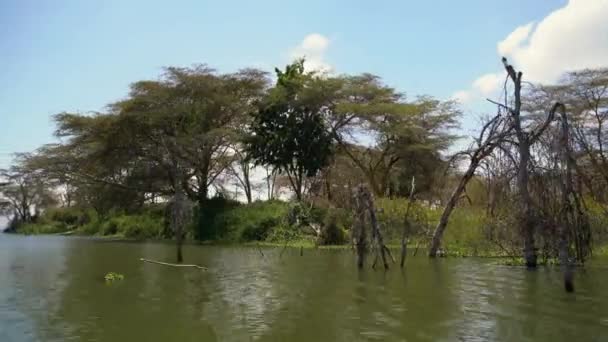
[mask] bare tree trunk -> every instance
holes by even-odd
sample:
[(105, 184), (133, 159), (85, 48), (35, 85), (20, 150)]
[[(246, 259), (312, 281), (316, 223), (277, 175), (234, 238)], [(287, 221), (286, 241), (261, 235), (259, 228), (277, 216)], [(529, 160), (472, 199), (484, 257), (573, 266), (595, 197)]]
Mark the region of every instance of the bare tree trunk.
[(507, 63), (507, 59), (503, 58), (503, 63), (508, 74), (514, 85), (514, 106), (510, 111), (513, 118), (518, 145), (519, 159), (519, 165), (517, 175), (517, 184), (519, 199), (519, 221), (520, 231), (523, 237), (524, 247), (524, 256), (527, 267), (532, 268), (536, 267), (537, 263), (537, 259), (534, 235), (534, 222), (532, 208), (532, 200), (528, 190), (529, 176), (528, 170), (530, 158), (530, 149), (531, 139), (530, 134), (524, 132), (521, 121), (521, 88), (522, 72), (516, 72), (513, 67)]
[(364, 265), (367, 252), (367, 238), (365, 226), (365, 219), (366, 215), (365, 204), (363, 199), (360, 193), (360, 189), (358, 188), (355, 194), (355, 201), (356, 219), (353, 228), (353, 233), (352, 240), (355, 244), (355, 248), (357, 255), (357, 265), (359, 269), (362, 269)]
[(390, 257), (390, 252), (384, 244), (382, 236), (377, 219), (372, 196), (368, 188), (364, 184), (357, 187), (355, 197), (357, 219), (355, 223), (354, 238), (356, 242), (357, 260), (357, 264), (359, 268), (363, 267), (367, 250), (367, 235), (365, 231), (366, 225), (365, 223), (366, 213), (369, 217), (372, 234), (372, 245), (375, 251), (375, 260), (372, 266), (374, 268), (379, 255), (381, 258), (385, 269), (389, 268), (387, 260), (387, 253)]
[(275, 188), (276, 174), (277, 174), (276, 170), (269, 171), (269, 166), (265, 166), (266, 174), (267, 194), (267, 199), (270, 200), (274, 199)]
[(328, 167), (325, 172), (324, 176), (325, 190), (327, 198), (327, 200), (331, 202), (333, 199), (332, 193), (331, 174), (330, 168)]
[(450, 215), (462, 194), (466, 191), (466, 186), (475, 174), (477, 168), (482, 160), (492, 153), (495, 148), (504, 142), (507, 137), (512, 134), (513, 125), (509, 119), (503, 115), (499, 109), (499, 113), (486, 122), (482, 128), (476, 141), (477, 147), (468, 152), (464, 153), (470, 156), (470, 163), (467, 170), (462, 177), (445, 206), (443, 213), (433, 235), (429, 252), (429, 257), (435, 257), (440, 247), (443, 235), (448, 223)]
[(407, 254), (407, 241), (408, 241), (407, 237), (409, 233), (408, 233), (410, 229), (410, 223), (407, 217), (407, 215), (404, 223), (404, 227), (401, 242), (401, 248), (400, 267), (402, 268), (404, 267), (405, 261)]
[[(389, 268), (386, 256), (387, 248), (384, 244), (382, 235), (378, 224), (374, 206), (371, 195), (368, 191), (366, 194), (367, 204), (367, 210), (369, 211), (371, 227), (372, 227), (372, 235), (374, 239), (375, 243), (376, 253), (376, 259), (379, 252), (385, 269)], [(375, 261), (373, 265), (375, 267)]]
[(434, 232), (429, 251), (429, 257), (436, 257), (438, 250), (441, 245), (442, 237), (448, 223), (450, 215), (462, 194), (466, 188), (467, 183), (471, 180), (480, 161), (475, 155), (471, 160), (471, 162), (467, 170), (461, 179), (458, 185), (452, 194), (444, 209), (439, 222)]
[(176, 245), (177, 253), (176, 258), (178, 263), (183, 262), (183, 257), (182, 248), (184, 236), (184, 227), (191, 217), (191, 210), (192, 208), (183, 188), (182, 183), (178, 182), (175, 188), (173, 197), (169, 204), (171, 209), (170, 212), (170, 224), (176, 238)]
[(564, 287), (567, 292), (573, 292), (574, 288), (573, 279), (574, 275), (569, 253), (570, 245), (570, 230), (575, 223), (577, 214), (571, 199), (575, 196), (573, 187), (569, 135), (569, 126), (565, 111), (563, 109), (561, 118), (560, 143), (560, 159), (562, 170), (561, 184), (562, 198), (562, 218), (559, 227), (559, 237), (558, 254), (560, 265), (564, 274)]
[(519, 143), (519, 167), (517, 175), (517, 182), (519, 198), (519, 219), (520, 229), (523, 236), (524, 244), (524, 256), (527, 268), (535, 268), (537, 264), (537, 258), (534, 235), (535, 231), (535, 226), (534, 213), (532, 207), (532, 200), (528, 189), (529, 179), (528, 167), (530, 156), (530, 150), (527, 138), (523, 138)]
[(415, 184), (415, 177), (412, 177), (410, 192), (408, 202), (404, 219), (404, 224), (401, 241), (401, 250), (400, 267), (403, 268), (407, 254), (407, 242), (410, 229), (411, 225), (409, 220), (409, 216), (411, 205), (414, 200)]
[(173, 202), (172, 219), (172, 223), (174, 231), (176, 236), (177, 258), (177, 263), (181, 263), (183, 260), (182, 246), (183, 244), (183, 229), (182, 212), (185, 200), (185, 196), (180, 186), (178, 186), (174, 195)]
[(503, 57), (502, 62), (508, 74), (514, 85), (513, 97), (514, 103), (513, 108), (507, 107), (512, 117), (518, 145), (519, 159), (519, 164), (517, 176), (517, 184), (519, 199), (519, 221), (520, 231), (523, 237), (524, 247), (524, 256), (527, 268), (535, 268), (537, 264), (537, 258), (534, 235), (535, 231), (535, 215), (531, 196), (528, 189), (529, 177), (530, 147), (540, 136), (552, 120), (556, 107), (552, 108), (544, 123), (535, 130), (530, 132), (525, 132), (522, 126), (521, 111), (521, 92), (522, 72), (516, 72), (513, 66), (509, 65), (505, 57)]

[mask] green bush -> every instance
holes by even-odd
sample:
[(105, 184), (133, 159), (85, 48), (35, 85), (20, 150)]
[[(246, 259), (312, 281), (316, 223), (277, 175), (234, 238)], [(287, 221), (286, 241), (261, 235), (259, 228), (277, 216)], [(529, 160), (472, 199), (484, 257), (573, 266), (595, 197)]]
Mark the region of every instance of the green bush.
[(66, 207), (64, 208), (51, 208), (45, 211), (41, 218), (43, 220), (49, 222), (60, 222), (65, 224), (68, 226), (80, 226), (85, 224), (90, 221), (89, 212), (80, 208), (74, 207)]
[(216, 223), (218, 217), (227, 212), (239, 207), (240, 203), (236, 201), (217, 196), (208, 200), (194, 208), (193, 217), (193, 225), (187, 230), (192, 233), (193, 237), (198, 240), (211, 240), (219, 238), (226, 234), (225, 230), (226, 226), (221, 224)]
[(266, 236), (265, 240), (269, 242), (286, 242), (298, 240), (302, 238), (303, 234), (301, 230), (298, 226), (293, 225), (289, 225), (286, 220), (282, 220), (282, 221), (271, 229)]
[(487, 220), (484, 209), (476, 207), (466, 206), (455, 208), (452, 213), (443, 238), (443, 245), (445, 250), (449, 253), (472, 255), (481, 255), (489, 253), (496, 248), (486, 237), (484, 230), (487, 224)]
[(318, 244), (323, 245), (339, 245), (347, 243), (347, 234), (344, 228), (339, 221), (339, 210), (329, 210), (325, 218), (318, 241)]
[(606, 224), (608, 220), (605, 210), (602, 205), (593, 200), (594, 199), (585, 198), (585, 203), (588, 211), (587, 212), (589, 220), (590, 227), (594, 244), (598, 246), (608, 244), (608, 224)]
[[(394, 242), (400, 240), (403, 233), (403, 229), (405, 224), (405, 216), (407, 209), (409, 200), (404, 198), (391, 199), (389, 198), (378, 198), (376, 202), (378, 221), (385, 236), (385, 240)], [(439, 219), (440, 210), (432, 209), (420, 202), (413, 202), (410, 207), (409, 217), (410, 227), (408, 233), (410, 237), (415, 237), (422, 238), (431, 231), (434, 226)]]
[(27, 234), (52, 234), (70, 231), (76, 229), (77, 234), (88, 235), (115, 235), (139, 239), (157, 238), (161, 236), (163, 229), (164, 217), (163, 219), (164, 208), (160, 205), (152, 205), (142, 209), (140, 213), (127, 215), (122, 213), (110, 212), (105, 217), (100, 217), (95, 210), (89, 209), (85, 210), (77, 208), (53, 208), (46, 211), (37, 219), (35, 223), (20, 224), (16, 232)]
[[(482, 254), (496, 248), (487, 238), (485, 230), (488, 222), (483, 208), (469, 205), (463, 205), (455, 208), (452, 212), (442, 240), (442, 245), (448, 252), (452, 251), (457, 254)], [(387, 241), (395, 243), (401, 238), (408, 201), (404, 198), (393, 199), (385, 198), (379, 198), (376, 202), (378, 213), (378, 219)], [(443, 211), (442, 207), (432, 209), (422, 202), (416, 202), (411, 205), (409, 219), (411, 224), (409, 236), (417, 240), (428, 241), (438, 222)]]
[(101, 223), (99, 219), (95, 219), (77, 228), (77, 233), (83, 235), (95, 235), (100, 233), (101, 231)]
[(20, 233), (29, 235), (30, 234), (56, 234), (65, 232), (69, 230), (68, 226), (62, 223), (58, 222), (53, 222), (49, 223), (28, 223), (20, 224), (17, 229), (17, 232)]
[(288, 210), (288, 204), (280, 201), (268, 201), (266, 202), (256, 202), (246, 205), (240, 205), (218, 214), (212, 224), (212, 229), (222, 233), (219, 238), (226, 241), (237, 241), (266, 240), (276, 235), (272, 231), (276, 229), (281, 229)]
[(163, 229), (163, 221), (148, 214), (142, 214), (140, 215), (123, 215), (111, 217), (105, 221), (100, 226), (100, 233), (104, 235), (120, 235), (128, 238), (143, 239), (157, 238), (160, 237)]

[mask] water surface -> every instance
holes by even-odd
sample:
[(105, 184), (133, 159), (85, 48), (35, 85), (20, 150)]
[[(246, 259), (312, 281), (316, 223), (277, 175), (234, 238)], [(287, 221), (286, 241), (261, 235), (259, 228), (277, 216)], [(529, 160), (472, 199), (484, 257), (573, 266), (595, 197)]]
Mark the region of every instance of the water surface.
[[(185, 248), (186, 261), (211, 267), (208, 272), (142, 263), (139, 258), (173, 261), (174, 249), (171, 244), (109, 242), (70, 237), (32, 237), (0, 235), (0, 341), (318, 341), (608, 341), (608, 268), (601, 260), (576, 273), (576, 294), (566, 294), (562, 289), (559, 273), (555, 270), (544, 268), (531, 272), (521, 268), (494, 265), (491, 260), (469, 258), (432, 260), (422, 257), (408, 259), (406, 271), (394, 268), (387, 272), (368, 270), (357, 272), (352, 254), (348, 251), (306, 250), (301, 257), (298, 250), (287, 249), (280, 257), (280, 249), (264, 249), (263, 257), (256, 248), (189, 246)], [(126, 275), (124, 281), (107, 285), (102, 278), (109, 270)]]

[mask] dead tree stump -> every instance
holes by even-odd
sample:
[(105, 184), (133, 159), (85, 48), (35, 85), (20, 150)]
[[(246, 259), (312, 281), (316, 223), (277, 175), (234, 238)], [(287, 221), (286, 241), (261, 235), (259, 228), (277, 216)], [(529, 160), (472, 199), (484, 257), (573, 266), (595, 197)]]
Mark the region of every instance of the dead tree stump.
[(355, 249), (357, 254), (357, 266), (362, 269), (365, 262), (365, 258), (368, 251), (368, 235), (366, 231), (366, 227), (370, 226), (371, 232), (371, 247), (375, 254), (375, 259), (372, 268), (375, 268), (378, 258), (381, 258), (383, 264), (385, 269), (390, 268), (387, 259), (387, 255), (392, 258), (390, 252), (384, 243), (382, 234), (379, 228), (379, 224), (377, 218), (372, 195), (369, 190), (365, 185), (359, 185), (355, 191), (355, 213), (356, 217), (352, 233), (353, 233), (352, 239), (355, 245)]

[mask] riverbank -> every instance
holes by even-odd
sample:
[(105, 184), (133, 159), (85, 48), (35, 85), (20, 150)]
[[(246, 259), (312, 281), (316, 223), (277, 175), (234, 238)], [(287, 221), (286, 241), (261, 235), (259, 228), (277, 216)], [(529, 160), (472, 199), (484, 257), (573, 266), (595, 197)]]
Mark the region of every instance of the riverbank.
[[(185, 240), (190, 244), (241, 245), (304, 248), (350, 248), (348, 236), (353, 223), (351, 213), (346, 210), (291, 202), (269, 201), (244, 204), (219, 198), (208, 200), (204, 207), (195, 207), (190, 221), (185, 228)], [(14, 233), (30, 235), (55, 234), (61, 235), (88, 236), (102, 239), (122, 241), (172, 241), (173, 235), (166, 221), (166, 207), (161, 204), (145, 206), (135, 211), (127, 212), (111, 211), (101, 215), (91, 208), (80, 208), (76, 207), (48, 209), (33, 222), (15, 225)], [(443, 254), (454, 257), (493, 257), (518, 256), (521, 250), (518, 246), (519, 239), (510, 222), (499, 218), (488, 219), (484, 208), (463, 205), (454, 211), (444, 236)], [(379, 198), (376, 202), (379, 222), (387, 245), (393, 249), (399, 250), (403, 227), (404, 212), (408, 200)], [(426, 254), (429, 239), (442, 211), (415, 203), (410, 214), (409, 251)], [(608, 245), (605, 239), (605, 219), (599, 214), (591, 216), (596, 249), (594, 255), (608, 255)], [(542, 246), (543, 241), (539, 239), (538, 244)]]

